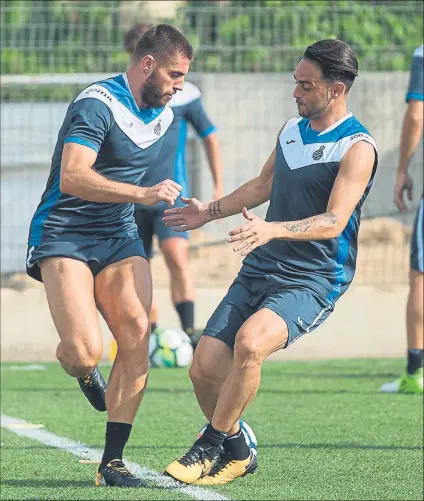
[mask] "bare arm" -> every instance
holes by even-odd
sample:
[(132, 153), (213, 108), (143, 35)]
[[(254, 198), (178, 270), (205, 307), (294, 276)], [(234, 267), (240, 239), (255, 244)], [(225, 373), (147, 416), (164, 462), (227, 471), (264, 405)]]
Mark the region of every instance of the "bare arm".
[(275, 148), (271, 155), (265, 164), (260, 175), (237, 189), (229, 195), (221, 199), (205, 204), (194, 198), (180, 198), (187, 206), (180, 208), (169, 209), (165, 211), (165, 216), (162, 220), (168, 227), (172, 226), (176, 232), (191, 230), (199, 227), (213, 220), (227, 217), (238, 213), (246, 206), (252, 208), (257, 206), (269, 200), (270, 196), (273, 177), (275, 160)]
[(407, 192), (409, 200), (412, 200), (412, 180), (408, 174), (408, 170), (410, 162), (422, 135), (423, 127), (423, 101), (414, 100), (410, 100), (404, 117), (400, 146), (399, 163), (397, 172), (397, 176), (394, 193), (394, 198), (396, 206), (403, 212), (407, 212), (407, 207), (404, 200), (405, 191)]
[(275, 147), (272, 153), (265, 163), (263, 168), (259, 176), (241, 186), (230, 194), (220, 199), (204, 205), (203, 210), (206, 212), (208, 221), (223, 218), (240, 213), (243, 207), (254, 208), (269, 200), (270, 196), (273, 178), (276, 153)]
[(111, 180), (101, 175), (92, 168), (97, 157), (96, 151), (89, 147), (71, 142), (64, 145), (62, 157), (62, 164), (60, 176), (60, 192), (68, 194), (86, 200), (94, 202), (121, 203), (142, 203), (146, 205), (152, 205), (161, 200), (165, 200), (172, 205), (179, 194), (181, 187), (175, 182), (167, 180), (151, 188), (145, 188), (130, 184)]
[(375, 152), (373, 146), (360, 140), (345, 155), (341, 163), (328, 203), (326, 212), (302, 220), (286, 222), (268, 222), (250, 213), (247, 209), (243, 208), (242, 214), (248, 222), (230, 232), (229, 242), (238, 242), (234, 247), (234, 251), (240, 251), (243, 256), (247, 254), (257, 247), (261, 246), (274, 239), (295, 240), (317, 240), (334, 238), (339, 236), (346, 226), (355, 208), (362, 196), (371, 177), (375, 159)]
[(408, 103), (403, 122), (403, 126), (401, 138), (399, 164), (398, 171), (405, 172), (408, 170), (411, 159), (420, 141), (423, 129), (423, 101), (411, 100)]
[(290, 240), (313, 240), (328, 239), (338, 237), (345, 228), (355, 208), (362, 196), (371, 177), (375, 159), (375, 152), (372, 145), (361, 140), (350, 148), (342, 160), (329, 200), (326, 212), (312, 217), (297, 221), (273, 223), (276, 227), (276, 238)]
[(220, 150), (218, 138), (216, 132), (214, 132), (203, 138), (203, 144), (207, 157), (214, 184), (214, 199), (220, 199), (223, 195), (223, 180), (222, 163)]

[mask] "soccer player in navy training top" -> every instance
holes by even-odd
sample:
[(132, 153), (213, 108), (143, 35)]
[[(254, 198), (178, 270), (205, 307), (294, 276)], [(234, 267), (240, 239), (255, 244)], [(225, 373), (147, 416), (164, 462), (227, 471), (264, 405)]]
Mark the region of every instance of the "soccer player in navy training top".
[[(143, 187), (143, 177), (149, 168), (154, 169), (165, 134), (173, 119), (173, 112), (167, 105), (175, 93), (182, 90), (193, 52), (191, 45), (178, 30), (168, 25), (158, 25), (150, 28), (138, 41), (133, 62), (127, 72), (114, 78), (95, 83), (84, 90), (71, 102), (59, 133), (45, 192), (31, 222), (27, 259), (27, 273), (44, 284), (51, 313), (60, 337), (56, 355), (66, 372), (79, 380), (80, 386), (94, 407), (108, 413), (105, 450), (95, 484), (143, 487), (144, 482), (130, 474), (122, 462), (122, 455), (147, 381), (148, 363), (149, 312), (151, 301), (151, 277), (149, 265), (134, 219), (134, 203), (153, 205), (162, 201), (172, 206), (180, 194), (181, 186), (173, 180), (165, 179), (150, 187)], [(102, 353), (102, 338), (96, 310), (101, 312), (117, 342), (118, 351), (105, 392), (105, 383), (96, 367)]]
[[(411, 241), (410, 272), (409, 277), (410, 287), (407, 304), (406, 315), (407, 345), (408, 350), (406, 372), (399, 378), (382, 386), (380, 390), (384, 392), (394, 393), (423, 394), (423, 358), (424, 334), (423, 330), (424, 314), (423, 294), (424, 282), (424, 247), (423, 243), (424, 221), (424, 202), (422, 194), (415, 220)], [(424, 78), (423, 57), (423, 44), (414, 53), (408, 89), (406, 95), (407, 107), (404, 118), (401, 138), (399, 163), (394, 196), (396, 205), (400, 211), (407, 212), (407, 206), (405, 202), (405, 194), (411, 201), (413, 184), (408, 172), (411, 159), (422, 137), (423, 127)]]
[[(194, 84), (186, 81), (182, 92), (177, 93), (169, 102), (174, 114), (174, 119), (165, 136), (163, 145), (154, 169), (150, 169), (143, 180), (143, 186), (152, 186), (162, 179), (168, 178), (172, 179), (182, 186), (181, 195), (188, 196), (188, 184), (186, 174), (185, 150), (187, 134), (187, 123), (191, 124), (201, 139), (207, 156), (214, 184), (213, 200), (223, 197), (222, 164), (216, 128), (205, 111), (200, 90)], [(159, 245), (170, 273), (171, 297), (180, 319), (182, 329), (190, 336), (194, 345), (197, 343), (200, 333), (194, 329), (194, 284), (190, 273), (188, 259), (188, 232), (175, 233), (172, 228), (166, 227), (162, 221), (163, 213), (167, 207), (165, 203), (160, 203), (153, 206), (148, 206), (139, 204), (135, 205), (135, 218), (144, 246), (146, 254), (149, 258), (153, 257), (152, 239), (155, 234), (158, 238)], [(137, 40), (148, 27), (146, 24), (136, 24), (124, 35), (124, 46), (132, 58)], [(150, 315), (152, 330), (156, 329), (158, 312), (153, 299)], [(177, 199), (175, 206), (182, 206), (181, 199)]]
[[(307, 48), (295, 71), (294, 95), (300, 116), (289, 120), (278, 133), (275, 147), (259, 175), (224, 198), (205, 204), (195, 199), (183, 199), (187, 207), (168, 209), (164, 221), (179, 231), (196, 228), (210, 221), (242, 212), (246, 223), (230, 232), (229, 241), (245, 258), (240, 272), (208, 323), (196, 351), (190, 373), (200, 407), (210, 422), (203, 434), (185, 454), (166, 468), (168, 474), (186, 483), (223, 484), (257, 469), (256, 451), (250, 448), (240, 430), (239, 419), (258, 391), (262, 363), (267, 356), (278, 349), (287, 347), (302, 335), (313, 331), (331, 314), (338, 299), (348, 288), (354, 276), (361, 207), (371, 187), (377, 166), (376, 145), (367, 130), (347, 108), (347, 95), (358, 73), (358, 62), (352, 49), (341, 40), (321, 40)], [(247, 210), (270, 200), (265, 221)], [(218, 459), (212, 468), (212, 461), (218, 455)]]

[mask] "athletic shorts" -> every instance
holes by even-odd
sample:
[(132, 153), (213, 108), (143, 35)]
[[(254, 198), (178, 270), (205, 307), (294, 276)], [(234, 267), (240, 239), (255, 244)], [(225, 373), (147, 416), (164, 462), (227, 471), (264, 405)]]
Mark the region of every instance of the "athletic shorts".
[(412, 269), (419, 272), (424, 273), (424, 248), (423, 244), (424, 222), (424, 199), (421, 198), (417, 213), (415, 219), (411, 242), (410, 265)]
[[(175, 232), (174, 227), (166, 227), (162, 220), (164, 216), (164, 211), (167, 207), (163, 210), (139, 208), (136, 205), (134, 213), (135, 221), (137, 225), (139, 237), (143, 242), (146, 254), (149, 259), (153, 257), (153, 237), (155, 234), (160, 242), (172, 237), (189, 239), (189, 235), (188, 232)], [(176, 204), (177, 208), (180, 205)]]
[(106, 267), (115, 262), (134, 256), (140, 256), (147, 259), (144, 249), (143, 243), (139, 238), (129, 237), (123, 238), (114, 238), (91, 240), (86, 239), (82, 240), (56, 241), (45, 242), (38, 246), (28, 246), (26, 266), (27, 274), (38, 281), (42, 282), (40, 266), (40, 260), (51, 257), (66, 257), (86, 262), (94, 276), (95, 276)]
[(282, 318), (288, 326), (288, 340), (285, 347), (287, 347), (305, 333), (311, 332), (321, 325), (334, 309), (333, 304), (328, 301), (312, 289), (305, 286), (299, 287), (281, 282), (281, 286), (276, 287), (275, 282), (270, 287), (270, 280), (267, 276), (255, 278), (250, 278), (238, 276), (208, 322), (203, 334), (220, 339), (233, 349), (237, 333), (245, 321), (256, 312), (264, 308), (270, 309)]

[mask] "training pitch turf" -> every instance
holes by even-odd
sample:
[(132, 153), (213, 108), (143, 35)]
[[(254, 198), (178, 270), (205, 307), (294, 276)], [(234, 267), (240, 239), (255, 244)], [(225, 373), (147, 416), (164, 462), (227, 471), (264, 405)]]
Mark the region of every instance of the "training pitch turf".
[[(81, 464), (73, 454), (22, 436), (3, 428), (1, 435), (1, 499), (74, 500), (151, 500), (209, 499), (208, 493), (218, 494), (223, 499), (246, 500), (340, 500), (345, 499), (368, 500), (423, 499), (422, 398), (417, 396), (377, 394), (379, 386), (397, 375), (403, 368), (403, 360), (341, 360), (326, 362), (272, 362), (265, 364), (262, 374), (262, 384), (256, 399), (244, 416), (257, 435), (259, 446), (259, 473), (221, 487), (189, 491), (161, 485), (160, 479), (143, 491), (94, 487), (96, 464)], [(103, 449), (105, 415), (95, 412), (85, 400), (75, 380), (68, 378), (57, 364), (47, 364), (47, 371), (14, 371), (11, 364), (1, 364), (2, 415), (23, 419), (30, 423), (44, 425), (44, 430), (61, 437), (80, 442), (93, 449)], [(198, 408), (186, 369), (152, 369), (149, 384), (126, 451), (128, 461), (158, 472), (190, 446), (204, 420)], [(102, 371), (107, 375), (109, 368), (103, 367)]]

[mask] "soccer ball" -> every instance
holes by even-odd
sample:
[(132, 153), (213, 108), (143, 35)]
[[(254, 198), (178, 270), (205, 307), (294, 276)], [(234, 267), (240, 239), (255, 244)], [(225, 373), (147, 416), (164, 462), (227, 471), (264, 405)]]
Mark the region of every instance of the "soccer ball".
[(189, 366), (193, 358), (193, 350), (190, 339), (186, 333), (180, 329), (176, 328), (167, 328), (163, 329), (159, 328), (151, 333), (149, 344), (149, 354), (150, 362), (153, 367), (185, 367)]
[[(249, 447), (249, 448), (253, 449), (256, 454), (257, 448), (257, 440), (255, 434), (252, 429), (247, 423), (242, 420), (239, 420), (240, 425), (242, 432)], [(199, 438), (203, 435), (204, 431), (206, 428), (208, 423), (201, 428), (201, 429), (198, 433), (197, 438)]]

